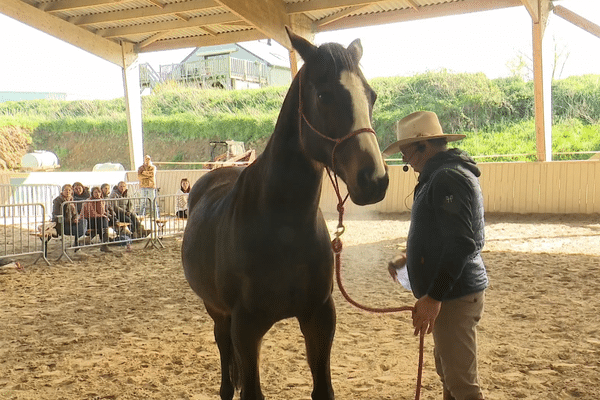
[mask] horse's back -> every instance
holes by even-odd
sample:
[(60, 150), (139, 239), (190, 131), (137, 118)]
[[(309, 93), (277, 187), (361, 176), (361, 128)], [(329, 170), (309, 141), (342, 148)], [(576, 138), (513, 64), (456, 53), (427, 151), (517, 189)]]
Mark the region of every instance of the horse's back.
[(213, 202), (229, 193), (237, 179), (243, 170), (241, 167), (226, 167), (213, 170), (207, 173), (198, 180), (195, 183), (189, 193), (188, 204), (189, 213), (192, 213), (196, 205), (201, 198), (209, 197)]

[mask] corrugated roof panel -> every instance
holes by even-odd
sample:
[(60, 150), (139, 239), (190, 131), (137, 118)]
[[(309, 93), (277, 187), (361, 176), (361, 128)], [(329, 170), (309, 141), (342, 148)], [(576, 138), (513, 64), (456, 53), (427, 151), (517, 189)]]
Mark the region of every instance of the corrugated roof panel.
[[(202, 38), (211, 35), (199, 27), (204, 23), (213, 35), (238, 32), (243, 34), (239, 36), (257, 37), (257, 29), (247, 23), (215, 0), (99, 0), (16, 0), (48, 12), (52, 15), (102, 36), (116, 40), (121, 38), (138, 43), (150, 38), (158, 32), (167, 36), (161, 40), (168, 48), (168, 40), (198, 37), (198, 43), (202, 43)], [(328, 21), (332, 23), (331, 27), (342, 26), (348, 21), (348, 25), (361, 26), (362, 21), (370, 21), (371, 16), (376, 19), (390, 12), (406, 10), (410, 12), (395, 13), (405, 19), (411, 19), (413, 15), (412, 8), (434, 11), (435, 7), (447, 4), (455, 4), (459, 7), (441, 7), (454, 13), (460, 13), (464, 4), (466, 9), (493, 8), (494, 3), (501, 7), (509, 7), (521, 5), (519, 0), (388, 0), (378, 1), (362, 6), (354, 6), (357, 2), (349, 0), (334, 2), (338, 4), (348, 4), (341, 7), (325, 8), (329, 3), (324, 0), (282, 0), (285, 6), (295, 12), (303, 12), (306, 17), (313, 21)], [(423, 16), (436, 13), (424, 12)], [(236, 0), (243, 3), (249, 0)], [(336, 16), (340, 17), (339, 21), (334, 20)], [(418, 18), (418, 11), (413, 14)], [(344, 21), (343, 17), (351, 17)]]
[[(395, 0), (391, 1), (386, 1), (378, 2), (362, 7), (356, 9), (351, 15), (363, 15), (382, 12), (387, 12), (413, 8), (413, 4), (419, 7), (449, 3), (458, 2), (463, 0), (440, 0), (436, 1), (418, 0)], [(319, 10), (303, 13), (313, 21), (317, 21), (344, 11), (350, 7), (339, 7), (337, 8)], [(287, 4), (304, 3), (307, 1), (288, 1)]]
[(180, 19), (173, 15), (164, 15), (162, 16), (155, 16), (140, 18), (133, 20), (127, 20), (120, 22), (120, 21), (101, 23), (88, 25), (87, 28), (91, 30), (98, 30), (114, 28), (120, 28), (132, 26), (165, 22), (176, 21)]

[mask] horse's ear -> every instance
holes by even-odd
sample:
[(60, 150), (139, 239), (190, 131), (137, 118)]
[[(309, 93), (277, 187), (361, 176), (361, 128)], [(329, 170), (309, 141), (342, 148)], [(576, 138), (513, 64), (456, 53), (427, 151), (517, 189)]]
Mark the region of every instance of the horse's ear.
[(300, 55), (305, 62), (312, 57), (310, 56), (315, 53), (317, 49), (317, 47), (302, 37), (293, 33), (290, 28), (286, 25), (286, 30), (290, 39), (292, 46)]
[(353, 56), (357, 64), (359, 62), (362, 57), (363, 53), (363, 50), (360, 39), (355, 39), (347, 48)]

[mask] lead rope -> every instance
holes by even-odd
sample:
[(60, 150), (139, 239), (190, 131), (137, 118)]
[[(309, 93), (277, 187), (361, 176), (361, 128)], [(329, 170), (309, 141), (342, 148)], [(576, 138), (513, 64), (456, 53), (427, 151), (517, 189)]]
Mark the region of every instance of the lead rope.
[[(339, 289), (345, 299), (352, 305), (362, 310), (374, 313), (387, 313), (407, 311), (413, 311), (414, 307), (408, 306), (385, 308), (375, 308), (363, 305), (357, 302), (350, 297), (342, 284), (341, 275), (341, 254), (343, 246), (340, 236), (344, 233), (345, 229), (343, 224), (344, 204), (348, 198), (348, 194), (342, 199), (339, 190), (339, 186), (336, 173), (332, 174), (327, 167), (328, 175), (334, 187), (338, 201), (337, 210), (339, 215), (338, 220), (338, 225), (333, 239), (331, 243), (333, 252), (335, 253), (335, 262), (336, 278)], [(422, 383), (422, 377), (424, 350), (424, 333), (420, 333), (419, 358), (416, 387), (415, 400), (419, 400), (420, 398)]]
[[(392, 308), (373, 308), (362, 305), (352, 299), (348, 294), (344, 288), (341, 281), (341, 259), (342, 243), (340, 236), (344, 233), (345, 229), (343, 222), (344, 205), (349, 195), (348, 193), (343, 199), (340, 193), (338, 180), (335, 172), (326, 167), (327, 172), (334, 188), (338, 201), (337, 209), (339, 214), (337, 229), (335, 233), (335, 238), (331, 241), (332, 248), (335, 254), (337, 284), (344, 298), (351, 304), (358, 308), (369, 312), (378, 313), (386, 313), (406, 311), (413, 311), (413, 307), (408, 306)], [(310, 124), (303, 111), (301, 73), (298, 73), (299, 96), (298, 109), (299, 114), (298, 125), (299, 135), (302, 136), (302, 122), (304, 121), (310, 129), (321, 137), (334, 143), (332, 151), (332, 170), (335, 166), (335, 151), (340, 143), (362, 132), (370, 132), (376, 136), (375, 131), (371, 128), (362, 128), (348, 134), (342, 138), (334, 139), (323, 134)], [(420, 336), (419, 355), (419, 360), (416, 389), (415, 400), (420, 400), (423, 362), (424, 335), (422, 332)], [(301, 145), (302, 150), (305, 151), (302, 142)]]

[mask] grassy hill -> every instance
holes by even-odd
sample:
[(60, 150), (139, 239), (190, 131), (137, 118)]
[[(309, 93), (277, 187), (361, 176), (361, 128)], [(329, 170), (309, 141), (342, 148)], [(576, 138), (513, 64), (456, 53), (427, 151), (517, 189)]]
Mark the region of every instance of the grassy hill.
[[(413, 111), (430, 110), (438, 113), (445, 132), (464, 133), (468, 136), (459, 145), (473, 155), (535, 154), (535, 138), (533, 116), (533, 84), (518, 78), (489, 79), (483, 74), (456, 74), (439, 71), (407, 77), (377, 78), (370, 82), (378, 96), (374, 111), (374, 125), (382, 149), (395, 139), (394, 122)], [(143, 97), (144, 150), (157, 161), (206, 161), (210, 157), (208, 141), (230, 139), (243, 141), (250, 147), (261, 151), (273, 130), (287, 87), (232, 91), (204, 90), (172, 84), (165, 84), (156, 88), (152, 95)], [(45, 100), (0, 103), (0, 127), (11, 127), (25, 133), (31, 143), (27, 150), (49, 150), (57, 154), (64, 170), (90, 170), (94, 164), (104, 162), (119, 162), (128, 167), (128, 143), (124, 100), (116, 99), (108, 101), (67, 101)], [(553, 152), (600, 151), (600, 75), (587, 75), (558, 80), (553, 83)], [(568, 156), (572, 158), (589, 158), (589, 154)], [(534, 158), (522, 156), (509, 158), (525, 160)]]

